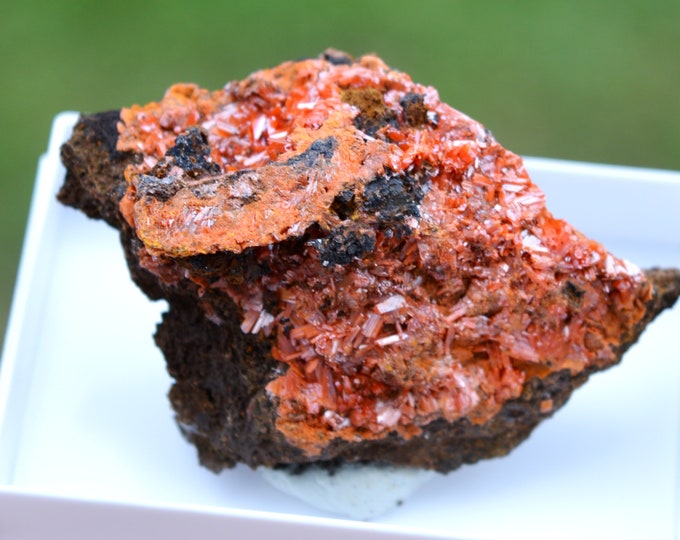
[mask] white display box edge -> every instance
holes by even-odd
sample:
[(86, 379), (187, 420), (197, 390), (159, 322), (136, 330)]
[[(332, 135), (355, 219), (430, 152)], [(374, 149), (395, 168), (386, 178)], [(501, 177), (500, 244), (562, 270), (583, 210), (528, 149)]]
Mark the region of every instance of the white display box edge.
[[(11, 312), (0, 367), (0, 512), (0, 539), (116, 538), (147, 538), (162, 534), (169, 539), (193, 536), (198, 528), (202, 538), (259, 538), (275, 527), (277, 538), (344, 538), (350, 532), (355, 540), (381, 538), (444, 538), (449, 536), (432, 531), (369, 523), (203, 506), (138, 504), (73, 498), (23, 489), (12, 482), (13, 455), (19, 447), (13, 436), (20, 432), (33, 366), (27, 362), (18, 362), (17, 358), (31, 358), (37, 342), (26, 338), (26, 327), (40, 318), (39, 298), (46, 292), (40, 288), (42, 281), (36, 278), (37, 270), (50, 259), (51, 240), (57, 232), (54, 221), (53, 199), (61, 183), (63, 168), (59, 162), (59, 148), (77, 117), (77, 113), (62, 113), (55, 118), (47, 154), (41, 157)], [(630, 225), (617, 228), (612, 238), (640, 238), (643, 233), (635, 224), (651, 217), (669, 225), (656, 240), (674, 253), (680, 251), (680, 235), (677, 226), (679, 174), (675, 172), (570, 162), (540, 158), (526, 158), (526, 164), (533, 176), (547, 170), (568, 176), (587, 173), (598, 181), (596, 197), (606, 196), (615, 200), (611, 207), (616, 208), (616, 193), (611, 190), (643, 176), (663, 194), (665, 189), (672, 196), (660, 197), (653, 207), (642, 206)], [(547, 193), (550, 209), (559, 216), (560, 188)], [(586, 232), (594, 216), (585, 214), (574, 224)], [(676, 506), (674, 536), (678, 530), (678, 514)], [(678, 476), (677, 468), (672, 474)]]

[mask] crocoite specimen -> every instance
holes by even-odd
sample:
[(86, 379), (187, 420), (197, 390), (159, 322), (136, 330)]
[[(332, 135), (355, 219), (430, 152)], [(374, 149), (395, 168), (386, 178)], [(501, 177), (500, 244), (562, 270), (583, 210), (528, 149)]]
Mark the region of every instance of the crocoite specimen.
[[(171, 395), (184, 433), (198, 445), (203, 462), (216, 469), (242, 461), (254, 466), (336, 459), (381, 459), (447, 470), (463, 462), (504, 453), (530, 432), (512, 413), (522, 403), (530, 403), (531, 425), (551, 414), (590, 373), (616, 363), (650, 318), (660, 309), (659, 293), (643, 273), (549, 213), (541, 190), (530, 180), (519, 157), (503, 148), (482, 125), (440, 101), (435, 89), (412, 82), (406, 74), (390, 69), (375, 55), (354, 59), (332, 50), (318, 58), (284, 64), (212, 92), (187, 84), (172, 86), (161, 101), (120, 111), (116, 155), (130, 156), (116, 200), (136, 272), (155, 276), (152, 297), (168, 296), (172, 310), (157, 337), (178, 382)], [(222, 410), (230, 392), (243, 396), (244, 406), (236, 411)], [(194, 331), (212, 336), (192, 345), (186, 335)], [(197, 313), (173, 320), (173, 310), (193, 310)], [(440, 447), (428, 455), (427, 438)], [(191, 318), (201, 329), (181, 328)]]

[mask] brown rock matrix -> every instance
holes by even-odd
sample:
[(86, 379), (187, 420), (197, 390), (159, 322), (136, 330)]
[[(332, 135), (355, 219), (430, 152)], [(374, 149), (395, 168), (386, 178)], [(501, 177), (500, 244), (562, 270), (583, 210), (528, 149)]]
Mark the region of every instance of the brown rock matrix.
[(59, 199), (119, 228), (133, 278), (152, 299), (166, 298), (170, 306), (155, 336), (175, 383), (169, 395), (184, 435), (197, 446), (202, 463), (215, 471), (242, 462), (254, 467), (366, 461), (450, 471), (464, 463), (505, 454), (525, 438), (540, 420), (551, 415), (590, 374), (617, 363), (648, 322), (680, 295), (680, 272), (672, 270), (641, 271), (549, 213), (541, 190), (530, 180), (519, 157), (503, 148), (482, 125), (440, 101), (435, 89), (418, 84), (372, 55), (355, 59), (331, 49), (318, 58), (283, 64), (211, 92), (186, 83), (171, 87), (160, 102), (82, 118), (62, 153), (69, 173)]

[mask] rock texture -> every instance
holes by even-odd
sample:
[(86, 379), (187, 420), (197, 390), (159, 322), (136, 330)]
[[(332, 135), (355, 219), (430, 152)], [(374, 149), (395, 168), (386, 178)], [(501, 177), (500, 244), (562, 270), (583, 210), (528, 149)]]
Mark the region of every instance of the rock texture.
[(302, 467), (306, 463), (368, 461), (449, 471), (465, 463), (505, 454), (527, 437), (538, 422), (554, 413), (592, 373), (615, 364), (653, 318), (680, 295), (680, 271), (655, 269), (643, 273), (549, 213), (540, 190), (529, 178), (519, 157), (504, 149), (483, 126), (440, 101), (435, 89), (417, 84), (373, 55), (355, 59), (334, 50), (318, 58), (286, 63), (211, 93), (194, 85), (174, 85), (159, 102), (81, 118), (62, 154), (68, 173), (59, 200), (119, 228), (133, 279), (151, 299), (166, 298), (170, 307), (155, 335), (175, 382), (169, 395), (184, 435), (197, 446), (202, 464), (216, 471), (237, 464)]

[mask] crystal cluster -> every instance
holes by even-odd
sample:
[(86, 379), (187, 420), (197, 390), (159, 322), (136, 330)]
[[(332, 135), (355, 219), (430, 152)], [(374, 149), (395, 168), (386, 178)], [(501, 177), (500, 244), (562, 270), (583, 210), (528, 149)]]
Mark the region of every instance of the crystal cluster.
[[(482, 125), (440, 101), (436, 89), (418, 84), (372, 55), (355, 59), (331, 50), (318, 58), (286, 63), (211, 92), (187, 83), (171, 87), (160, 102), (121, 110), (116, 150), (138, 156), (125, 170), (125, 192), (118, 205), (126, 226), (135, 232), (138, 263), (168, 290), (191, 283), (204, 316), (217, 327), (236, 316), (241, 331), (267, 342), (276, 366), (265, 389), (276, 410), (275, 426), (287, 442), (308, 457), (320, 456), (332, 443), (418, 437), (435, 420), (483, 425), (525, 392), (528, 381), (560, 372), (575, 376), (607, 367), (620, 359), (621, 352), (636, 338), (654, 290), (643, 273), (549, 213), (541, 190), (530, 180), (520, 158), (502, 147)], [(548, 395), (539, 402), (540, 415), (549, 415), (556, 405)], [(201, 430), (184, 422), (188, 434)]]

